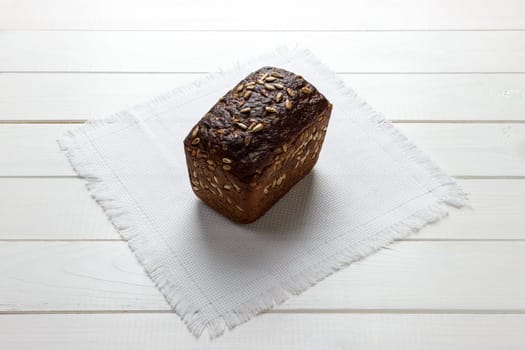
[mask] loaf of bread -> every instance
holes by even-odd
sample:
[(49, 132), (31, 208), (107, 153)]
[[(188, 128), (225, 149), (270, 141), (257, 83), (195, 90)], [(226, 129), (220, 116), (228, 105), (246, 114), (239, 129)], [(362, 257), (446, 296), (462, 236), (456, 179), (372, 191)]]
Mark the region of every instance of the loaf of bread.
[(332, 108), (331, 103), (301, 76), (285, 70), (273, 67), (264, 67), (250, 74), (222, 97), (194, 127), (184, 140), (185, 153), (191, 183), (194, 193), (208, 205), (232, 220), (241, 223), (250, 223), (259, 218), (311, 170), (317, 161), (324, 139)]

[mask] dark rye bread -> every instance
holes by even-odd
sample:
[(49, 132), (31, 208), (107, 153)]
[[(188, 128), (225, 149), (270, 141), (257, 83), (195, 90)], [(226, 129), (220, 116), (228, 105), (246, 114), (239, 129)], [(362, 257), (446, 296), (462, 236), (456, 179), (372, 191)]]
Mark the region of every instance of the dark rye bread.
[(184, 142), (190, 178), (194, 192), (209, 205), (233, 220), (245, 223), (253, 221), (262, 215), (296, 183), (310, 171), (316, 161), (323, 141), (331, 110), (329, 101), (301, 76), (276, 67), (263, 67), (249, 75), (223, 96), (197, 124), (186, 137)]

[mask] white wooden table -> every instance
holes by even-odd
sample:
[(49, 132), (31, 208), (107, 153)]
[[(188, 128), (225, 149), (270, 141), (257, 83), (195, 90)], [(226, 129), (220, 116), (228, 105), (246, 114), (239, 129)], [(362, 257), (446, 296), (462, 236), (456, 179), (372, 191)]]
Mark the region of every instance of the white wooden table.
[[(525, 0), (490, 0), (314, 1), (308, 0), (251, 2), (247, 1), (105, 0), (0, 0), (0, 33), (0, 349), (8, 349), (410, 349), (525, 349)], [(84, 181), (75, 176), (54, 141), (61, 133), (88, 118), (105, 115), (235, 61), (288, 43), (309, 47), (377, 109), (381, 111), (470, 192), (473, 209), (452, 212), (449, 218), (413, 237), (401, 241), (323, 281), (300, 296), (213, 341), (193, 339), (153, 285), (108, 220), (84, 189)]]

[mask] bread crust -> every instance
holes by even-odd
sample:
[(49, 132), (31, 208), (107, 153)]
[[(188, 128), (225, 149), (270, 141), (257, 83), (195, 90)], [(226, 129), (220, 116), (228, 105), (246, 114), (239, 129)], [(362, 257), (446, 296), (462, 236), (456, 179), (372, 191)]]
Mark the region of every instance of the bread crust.
[(286, 70), (273, 67), (263, 67), (249, 75), (223, 96), (190, 131), (184, 141), (185, 151), (190, 180), (195, 194), (210, 206), (236, 222), (243, 223), (253, 222), (262, 215), (312, 169), (318, 159), (330, 117), (332, 106), (319, 91), (302, 77)]

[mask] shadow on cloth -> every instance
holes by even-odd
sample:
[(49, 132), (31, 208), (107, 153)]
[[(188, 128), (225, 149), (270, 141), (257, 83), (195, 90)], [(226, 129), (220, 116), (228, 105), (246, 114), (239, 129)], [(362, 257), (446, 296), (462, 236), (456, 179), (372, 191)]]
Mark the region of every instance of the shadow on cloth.
[(268, 263), (268, 259), (280, 259), (296, 252), (297, 246), (310, 238), (303, 236), (312, 230), (302, 230), (306, 225), (314, 225), (323, 228), (323, 223), (318, 220), (320, 210), (329, 206), (325, 203), (333, 198), (322, 185), (318, 174), (313, 171), (296, 185), (261, 218), (253, 223), (245, 225), (234, 223), (209, 207), (201, 201), (196, 201), (195, 209), (200, 229), (193, 234), (200, 235), (199, 254), (206, 250), (209, 254), (209, 258), (219, 264), (232, 268), (240, 263), (245, 268), (251, 266), (255, 268), (258, 263)]

